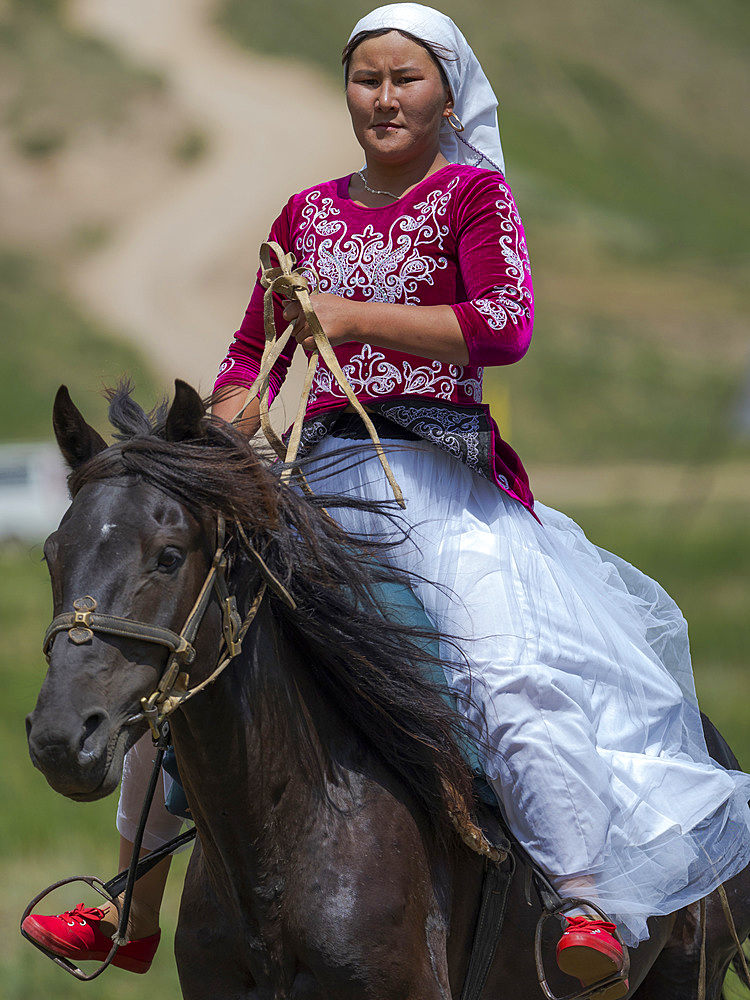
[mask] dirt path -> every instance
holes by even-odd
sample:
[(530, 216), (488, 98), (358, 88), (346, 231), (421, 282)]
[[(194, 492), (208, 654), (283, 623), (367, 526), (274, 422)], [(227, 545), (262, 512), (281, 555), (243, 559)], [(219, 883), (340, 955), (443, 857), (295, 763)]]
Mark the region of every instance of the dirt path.
[(152, 0), (72, 0), (68, 12), (73, 25), (108, 40), (135, 62), (159, 70), (173, 94), (205, 132), (210, 144), (208, 154), (189, 170), (176, 168), (172, 182), (136, 214), (122, 221), (109, 245), (73, 269), (73, 288), (95, 314), (140, 345), (150, 355), (167, 382), (177, 375), (208, 392), (230, 339), (242, 317), (257, 266), (258, 248), (269, 226), (291, 193), (324, 178), (358, 168), (362, 157), (351, 134), (342, 96), (317, 74), (294, 65), (247, 55), (223, 38), (210, 23), (215, 0), (183, 0), (156, 3)]

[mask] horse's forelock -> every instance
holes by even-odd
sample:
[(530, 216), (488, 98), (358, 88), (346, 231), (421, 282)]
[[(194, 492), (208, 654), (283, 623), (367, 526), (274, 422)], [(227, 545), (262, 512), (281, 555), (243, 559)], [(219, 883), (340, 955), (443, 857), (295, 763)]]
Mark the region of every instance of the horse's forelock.
[(116, 386), (105, 390), (105, 395), (109, 402), (109, 420), (115, 430), (115, 440), (126, 440), (138, 435), (163, 435), (168, 405), (168, 401), (164, 400), (148, 413), (132, 398), (133, 386), (129, 379), (123, 379)]

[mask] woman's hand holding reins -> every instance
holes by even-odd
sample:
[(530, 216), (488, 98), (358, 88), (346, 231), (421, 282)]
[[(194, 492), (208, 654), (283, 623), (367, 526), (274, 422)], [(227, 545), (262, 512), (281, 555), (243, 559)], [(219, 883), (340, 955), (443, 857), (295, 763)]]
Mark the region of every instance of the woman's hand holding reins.
[[(351, 341), (387, 348), (446, 363), (464, 365), (469, 362), (469, 352), (455, 312), (449, 305), (419, 306), (354, 300), (328, 293), (312, 293), (311, 303), (331, 345), (335, 347)], [(293, 334), (298, 343), (307, 351), (314, 350), (314, 339), (298, 302), (285, 301), (283, 315), (286, 322), (295, 322)]]
[[(357, 322), (357, 307), (367, 303), (355, 302), (329, 293), (312, 293), (310, 297), (312, 305), (331, 345), (335, 347), (350, 340), (356, 340)], [(296, 321), (293, 334), (298, 343), (306, 350), (311, 351), (315, 348), (313, 336), (305, 319), (302, 308), (298, 302), (285, 300), (283, 314), (286, 322)]]
[[(327, 293), (315, 293), (310, 296), (313, 307), (332, 347), (351, 341), (397, 350), (418, 356), (451, 364), (467, 364), (469, 359), (467, 346), (454, 311), (448, 305), (418, 306), (353, 300)], [(246, 400), (247, 388), (240, 386), (225, 386), (220, 398), (213, 404), (212, 413), (230, 422)], [(294, 336), (306, 351), (314, 350), (314, 340), (298, 302), (285, 301), (283, 314), (286, 323), (295, 321)], [(239, 425), (249, 437), (257, 431), (259, 424), (259, 400), (253, 399), (248, 406)]]

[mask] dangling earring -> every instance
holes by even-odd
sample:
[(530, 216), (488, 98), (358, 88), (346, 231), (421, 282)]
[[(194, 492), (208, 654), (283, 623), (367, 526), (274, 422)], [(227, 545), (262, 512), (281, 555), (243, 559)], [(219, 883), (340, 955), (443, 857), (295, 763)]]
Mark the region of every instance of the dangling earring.
[(464, 131), (464, 126), (460, 119), (452, 109), (445, 117), (448, 124), (455, 132), (459, 133)]

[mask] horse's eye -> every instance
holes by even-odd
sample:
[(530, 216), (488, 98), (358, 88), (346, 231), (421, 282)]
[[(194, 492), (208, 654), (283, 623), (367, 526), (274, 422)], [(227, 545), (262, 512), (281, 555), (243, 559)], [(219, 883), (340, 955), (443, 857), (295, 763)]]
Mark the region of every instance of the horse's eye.
[(160, 553), (157, 560), (157, 567), (160, 571), (165, 573), (174, 572), (182, 563), (184, 559), (184, 554), (178, 548), (171, 546), (166, 546)]

